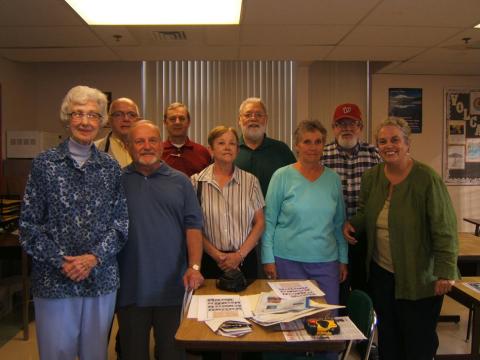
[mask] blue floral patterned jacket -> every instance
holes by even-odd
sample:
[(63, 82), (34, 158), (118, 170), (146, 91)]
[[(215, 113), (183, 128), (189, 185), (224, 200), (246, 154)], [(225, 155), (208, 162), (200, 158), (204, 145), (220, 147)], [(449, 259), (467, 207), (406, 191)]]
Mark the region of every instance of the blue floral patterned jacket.
[[(128, 232), (128, 216), (125, 196), (120, 180), (121, 171), (119, 165), (108, 155), (99, 151), (93, 145), (90, 156), (81, 168), (71, 156), (67, 140), (57, 147), (46, 151), (34, 159), (25, 192), (20, 221), (20, 242), (27, 253), (32, 256), (32, 291), (34, 296), (39, 297), (54, 298), (98, 296), (115, 291), (119, 286), (119, 272), (116, 256), (127, 240)], [(73, 256), (82, 255), (87, 253), (95, 255), (99, 261), (94, 268), (87, 279), (75, 283), (60, 272), (64, 256)]]

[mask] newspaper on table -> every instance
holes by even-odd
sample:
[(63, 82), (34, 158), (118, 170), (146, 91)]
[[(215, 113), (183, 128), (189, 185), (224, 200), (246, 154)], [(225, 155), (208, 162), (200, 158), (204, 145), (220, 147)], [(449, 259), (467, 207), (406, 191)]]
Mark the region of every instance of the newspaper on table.
[(205, 321), (212, 331), (219, 335), (230, 337), (239, 337), (251, 332), (251, 325), (246, 319), (240, 318), (218, 318), (214, 319)]
[(273, 291), (271, 292), (265, 292), (261, 294), (254, 312), (253, 321), (263, 326), (271, 326), (281, 323), (288, 322), (315, 314), (323, 311), (327, 311), (343, 307), (343, 306), (324, 304), (317, 302), (313, 302), (308, 298), (284, 298), (280, 297)]
[(318, 297), (326, 295), (310, 280), (295, 280), (293, 281), (285, 281), (267, 282), (272, 289), (279, 297), (284, 298), (295, 298)]
[(238, 295), (198, 295), (198, 312), (197, 317), (199, 321), (204, 321), (219, 318), (247, 318), (252, 316), (252, 314), (248, 300)]
[(340, 334), (326, 336), (324, 335), (319, 335), (313, 336), (307, 333), (302, 320), (297, 320), (287, 323), (283, 323), (280, 325), (285, 338), (287, 342), (311, 341), (328, 339), (330, 341), (366, 340), (366, 338), (360, 330), (354, 324), (349, 317), (345, 316), (346, 317), (336, 317), (334, 318), (337, 322), (340, 328)]
[(480, 293), (480, 282), (464, 282), (463, 285), (468, 288), (478, 293)]

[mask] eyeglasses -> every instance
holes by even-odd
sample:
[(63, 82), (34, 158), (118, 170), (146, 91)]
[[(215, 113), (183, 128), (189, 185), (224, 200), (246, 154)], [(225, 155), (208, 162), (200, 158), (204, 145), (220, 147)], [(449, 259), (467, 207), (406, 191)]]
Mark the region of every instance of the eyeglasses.
[(175, 122), (178, 120), (181, 123), (187, 122), (188, 118), (184, 116), (169, 116), (171, 117), (167, 117), (167, 121), (174, 123)]
[(95, 112), (90, 112), (86, 113), (82, 112), (72, 112), (67, 115), (69, 115), (71, 119), (78, 121), (83, 120), (81, 119), (86, 118), (91, 121), (98, 121), (104, 117), (100, 114)]
[(260, 118), (260, 119), (265, 117), (266, 115), (265, 113), (261, 112), (247, 112), (242, 114), (242, 116), (246, 118), (251, 118), (255, 117), (256, 118)]
[(361, 122), (360, 122), (356, 120), (343, 119), (335, 122), (335, 127), (342, 128), (353, 127), (357, 127), (361, 126)]
[(136, 119), (140, 116), (137, 113), (132, 111), (128, 112), (118, 111), (116, 111), (112, 113), (109, 115), (113, 118), (118, 119), (127, 117), (129, 119)]

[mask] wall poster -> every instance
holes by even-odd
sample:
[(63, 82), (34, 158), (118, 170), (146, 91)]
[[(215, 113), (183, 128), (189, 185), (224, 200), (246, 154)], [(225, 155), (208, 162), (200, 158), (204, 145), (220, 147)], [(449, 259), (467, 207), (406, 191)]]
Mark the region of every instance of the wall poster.
[(445, 107), (444, 111), (445, 125), (444, 148), (444, 170), (443, 174), (445, 183), (453, 185), (480, 185), (480, 89), (445, 89)]
[(411, 129), (412, 133), (422, 133), (422, 88), (389, 88), (389, 107), (388, 112), (389, 116), (400, 117), (407, 121)]

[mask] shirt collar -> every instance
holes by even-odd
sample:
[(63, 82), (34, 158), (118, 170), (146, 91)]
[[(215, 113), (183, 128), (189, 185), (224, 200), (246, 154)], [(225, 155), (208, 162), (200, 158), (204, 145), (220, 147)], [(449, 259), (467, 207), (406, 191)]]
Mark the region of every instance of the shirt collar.
[[(181, 148), (193, 148), (193, 143), (187, 136), (185, 142)], [(173, 145), (173, 144), (168, 138), (164, 143), (164, 147), (165, 149), (169, 149), (173, 148), (177, 149), (177, 147)]]
[[(162, 175), (168, 175), (172, 172), (171, 171), (170, 167), (162, 160), (160, 166), (154, 171), (150, 174), (147, 176), (150, 177), (157, 174)], [(145, 176), (136, 169), (135, 163), (132, 162), (130, 165), (126, 166), (123, 170), (125, 173), (130, 174), (136, 173), (142, 175), (140, 176)]]
[[(68, 138), (58, 145), (57, 150), (54, 154), (53, 156), (53, 160), (63, 160), (67, 158), (71, 159), (73, 162), (74, 160), (71, 155), (69, 150), (68, 143), (70, 138)], [(91, 149), (90, 157), (86, 160), (85, 164), (90, 163), (101, 163), (101, 159), (99, 150), (95, 147), (97, 146), (92, 146)]]
[[(199, 174), (198, 181), (204, 181), (210, 183), (214, 182), (214, 177), (213, 172), (214, 164), (211, 164), (206, 168)], [(234, 165), (234, 171), (232, 177), (230, 181), (234, 181), (239, 184), (240, 184), (240, 173), (238, 167)]]
[(241, 136), (240, 134), (240, 139), (239, 143), (240, 147), (244, 147), (252, 150), (252, 151), (266, 148), (270, 146), (271, 144), (271, 140), (264, 133), (264, 137), (261, 144), (255, 149), (254, 150), (250, 148), (246, 145), (242, 134)]
[(346, 157), (350, 157), (355, 156), (357, 155), (360, 149), (360, 142), (357, 142), (352, 151), (347, 151), (338, 144), (337, 140), (335, 140), (335, 142), (338, 152), (342, 155)]

